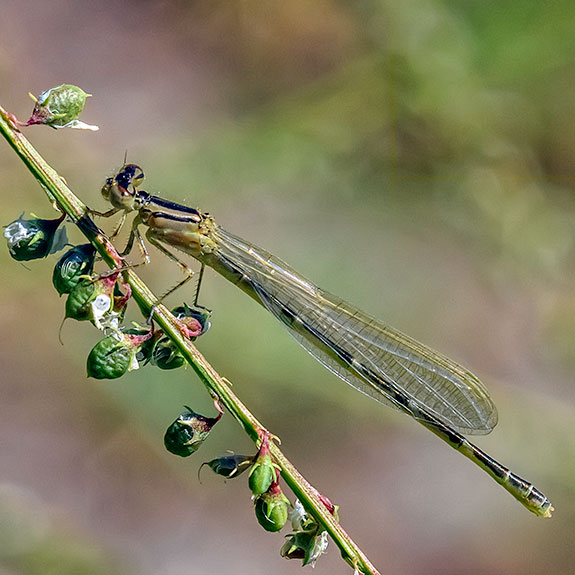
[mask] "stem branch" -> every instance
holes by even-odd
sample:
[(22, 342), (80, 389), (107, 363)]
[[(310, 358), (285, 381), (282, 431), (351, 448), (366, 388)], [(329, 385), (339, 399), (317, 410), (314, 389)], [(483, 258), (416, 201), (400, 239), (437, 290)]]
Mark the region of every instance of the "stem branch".
[[(40, 184), (52, 203), (68, 216), (94, 246), (107, 264), (113, 268), (122, 267), (123, 261), (110, 241), (91, 219), (86, 205), (69, 189), (64, 180), (42, 157), (18, 129), (13, 116), (9, 114), (0, 106), (0, 131), (7, 141)], [(163, 305), (155, 306), (157, 298), (131, 268), (124, 272), (132, 290), (134, 299), (147, 318), (154, 308), (153, 318), (184, 356), (212, 395), (220, 401), (258, 446), (265, 434), (271, 435), (232, 391), (229, 382), (218, 374), (192, 343), (181, 334), (175, 319)], [(322, 501), (319, 492), (313, 488), (290, 462), (275, 443), (271, 442), (270, 447), (273, 458), (280, 468), (282, 477), (307, 510), (326, 530), (339, 548), (344, 559), (358, 571), (367, 575), (380, 575), (376, 569), (335, 519)]]

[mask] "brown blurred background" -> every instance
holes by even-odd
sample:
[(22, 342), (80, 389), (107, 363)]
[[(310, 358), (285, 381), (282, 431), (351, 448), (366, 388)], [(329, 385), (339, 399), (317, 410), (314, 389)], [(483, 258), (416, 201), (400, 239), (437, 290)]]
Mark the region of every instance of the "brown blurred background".
[[(557, 508), (552, 520), (535, 518), (478, 469), (412, 421), (361, 396), (315, 363), (261, 308), (211, 272), (203, 285), (202, 303), (214, 309), (212, 328), (198, 345), (264, 423), (282, 438), (285, 452), (312, 483), (341, 507), (342, 524), (384, 574), (566, 574), (574, 572), (575, 463), (573, 370), (575, 366), (574, 222), (575, 128), (575, 3), (568, 1), (333, 0), (64, 2), (0, 0), (0, 104), (24, 120), (33, 107), (26, 94), (73, 82), (92, 94), (82, 119), (100, 126), (100, 133), (32, 128), (25, 133), (88, 205), (105, 210), (99, 191), (104, 179), (121, 165), (125, 153), (146, 170), (145, 190), (210, 211), (222, 226), (274, 252), (322, 286), (472, 368), (486, 383), (499, 409), (500, 423), (492, 435), (476, 440), (482, 448), (545, 491)], [(55, 258), (20, 266), (1, 249), (0, 435), (0, 575), (197, 574), (292, 574), (301, 567), (278, 557), (283, 536), (266, 534), (256, 523), (244, 477), (227, 483), (205, 471), (200, 485), (196, 476), (200, 463), (230, 450), (250, 453), (251, 445), (231, 418), (226, 416), (197, 455), (185, 461), (164, 452), (161, 435), (185, 404), (213, 415), (208, 395), (191, 370), (164, 372), (148, 367), (111, 383), (86, 380), (84, 359), (100, 335), (87, 324), (65, 322), (60, 346), (57, 333), (65, 308), (50, 282)], [(27, 212), (55, 216), (39, 187), (6, 144), (0, 143), (2, 225)], [(153, 250), (153, 263), (141, 273), (158, 293), (180, 280), (180, 271)], [(333, 544), (315, 568), (317, 574), (350, 573)], [(172, 298), (191, 300), (191, 286)]]

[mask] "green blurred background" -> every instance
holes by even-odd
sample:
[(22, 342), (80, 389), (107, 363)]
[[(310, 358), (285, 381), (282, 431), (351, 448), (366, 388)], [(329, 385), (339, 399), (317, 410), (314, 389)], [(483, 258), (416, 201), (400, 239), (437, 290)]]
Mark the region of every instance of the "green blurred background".
[[(121, 165), (125, 153), (146, 170), (145, 190), (210, 211), (221, 225), (278, 255), (325, 288), (465, 364), (484, 380), (499, 408), (500, 422), (494, 433), (476, 443), (545, 492), (557, 508), (551, 520), (534, 517), (478, 469), (409, 419), (359, 395), (313, 361), (262, 308), (211, 272), (203, 285), (202, 303), (214, 309), (212, 328), (198, 345), (264, 423), (282, 438), (285, 452), (311, 482), (341, 507), (341, 522), (381, 571), (390, 574), (566, 574), (574, 572), (575, 463), (573, 371), (575, 367), (575, 199), (572, 191), (575, 172), (575, 5), (572, 1), (301, 0), (74, 2), (0, 0), (0, 104), (24, 120), (33, 108), (26, 94), (73, 82), (92, 94), (82, 119), (102, 127), (99, 133), (31, 128), (25, 133), (72, 187), (94, 209), (106, 209), (99, 193), (103, 180)], [(252, 447), (231, 418), (226, 416), (194, 459), (180, 460), (162, 450), (162, 433), (185, 404), (212, 415), (209, 397), (191, 370), (164, 373), (149, 367), (112, 382), (97, 383), (85, 377), (85, 357), (100, 335), (86, 324), (64, 323), (61, 346), (57, 335), (65, 306), (49, 283), (56, 258), (21, 266), (1, 250), (0, 574), (295, 574), (301, 567), (278, 556), (283, 536), (266, 534), (257, 526), (244, 478), (226, 483), (206, 472), (200, 485), (196, 477), (199, 464), (228, 450), (248, 453)], [(6, 144), (0, 144), (2, 223), (8, 224), (24, 211), (54, 217), (42, 191)], [(153, 250), (153, 263), (141, 274), (160, 293), (181, 279), (179, 270)], [(317, 573), (350, 573), (333, 545), (315, 569)], [(193, 297), (191, 286), (173, 297), (173, 303)]]

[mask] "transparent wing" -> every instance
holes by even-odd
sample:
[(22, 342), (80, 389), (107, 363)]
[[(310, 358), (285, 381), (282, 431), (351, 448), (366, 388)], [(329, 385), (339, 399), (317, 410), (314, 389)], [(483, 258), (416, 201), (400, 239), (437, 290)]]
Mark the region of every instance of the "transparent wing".
[(376, 400), (416, 417), (417, 409), (422, 407), (448, 425), (465, 434), (488, 434), (498, 422), (496, 409), (482, 383), (470, 372), (451, 360), (396, 330), (383, 324), (341, 299), (317, 287), (270, 253), (218, 228), (215, 237), (218, 247), (218, 257), (234, 268), (238, 280), (252, 287), (257, 299), (286, 326), (293, 337), (311, 354), (336, 375), (353, 387)]

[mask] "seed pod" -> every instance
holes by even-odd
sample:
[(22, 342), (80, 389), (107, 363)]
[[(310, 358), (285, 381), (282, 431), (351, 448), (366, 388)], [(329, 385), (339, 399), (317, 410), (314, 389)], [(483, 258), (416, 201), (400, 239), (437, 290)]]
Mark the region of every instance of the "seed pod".
[(173, 342), (169, 338), (164, 337), (157, 342), (153, 350), (152, 359), (152, 363), (161, 369), (166, 370), (177, 369), (186, 363), (185, 359)]
[(107, 327), (116, 328), (125, 310), (126, 301), (124, 297), (120, 298), (124, 304), (118, 312), (115, 307), (117, 300), (113, 295), (118, 275), (118, 271), (107, 276), (94, 280), (87, 278), (80, 278), (78, 284), (71, 291), (66, 301), (66, 318), (71, 318), (80, 321), (91, 321), (99, 330)]
[(128, 371), (138, 369), (139, 366), (136, 357), (139, 348), (145, 341), (151, 337), (151, 333), (143, 335), (135, 335), (118, 333), (114, 333), (98, 342), (91, 351), (87, 360), (87, 371), (88, 377), (92, 377), (98, 379), (115, 379), (120, 377)]
[[(161, 334), (161, 331), (154, 331), (151, 337), (142, 343), (142, 344), (138, 349), (136, 357), (139, 363), (145, 365), (150, 362), (156, 341), (157, 334)], [(150, 329), (138, 328), (132, 328), (125, 331), (124, 333), (128, 335), (145, 335), (150, 333)]]
[(288, 559), (298, 559), (302, 560), (302, 566), (310, 565), (314, 566), (316, 561), (322, 554), (326, 552), (328, 544), (328, 536), (326, 531), (319, 529), (317, 530), (296, 532), (289, 535), (285, 543), (280, 550), (280, 555)]
[[(97, 296), (96, 282), (88, 278), (81, 278), (75, 288), (72, 289), (66, 301), (66, 318), (71, 318), (80, 321), (85, 321), (91, 319), (92, 313), (91, 303)], [(111, 299), (110, 304), (111, 307)]]
[(176, 455), (183, 457), (188, 457), (198, 450), (201, 445), (207, 438), (214, 425), (218, 422), (222, 415), (222, 412), (215, 418), (206, 417), (200, 414), (196, 413), (190, 408), (185, 406), (188, 411), (181, 414), (168, 428), (164, 437), (164, 444), (167, 450)]
[(267, 491), (274, 480), (276, 480), (276, 471), (270, 457), (269, 463), (255, 463), (250, 472), (248, 483), (252, 494), (256, 496), (263, 494)]
[(281, 530), (287, 521), (288, 515), (288, 509), (289, 501), (282, 491), (278, 483), (273, 483), (267, 492), (256, 498), (255, 503), (255, 511), (257, 519), (260, 524), (266, 531), (275, 532)]
[(261, 445), (259, 452), (253, 465), (250, 471), (248, 482), (251, 491), (254, 496), (258, 496), (263, 494), (268, 491), (273, 482), (277, 482), (277, 471), (269, 450), (268, 438), (265, 437)]
[(289, 535), (286, 540), (280, 551), (281, 556), (288, 559), (298, 559), (303, 560), (310, 551), (314, 544), (315, 532), (297, 532)]
[(253, 460), (252, 456), (230, 454), (212, 460), (208, 462), (203, 463), (202, 466), (207, 465), (215, 473), (228, 479), (234, 478), (240, 475), (249, 468)]
[(95, 131), (99, 129), (97, 126), (91, 126), (80, 121), (79, 118), (84, 108), (86, 100), (90, 95), (86, 93), (80, 88), (76, 86), (67, 84), (63, 84), (43, 92), (37, 99), (32, 95), (30, 95), (35, 102), (35, 106), (31, 116), (28, 121), (23, 125), (27, 126), (41, 124), (49, 125), (54, 128), (68, 128), (85, 129)]
[(65, 219), (64, 213), (61, 217), (51, 220), (37, 218), (27, 219), (21, 217), (4, 228), (4, 235), (7, 241), (10, 254), (16, 261), (27, 261), (43, 258), (64, 248), (67, 243), (65, 228), (59, 227)]
[(63, 255), (55, 266), (52, 279), (54, 286), (60, 294), (69, 293), (79, 284), (82, 275), (91, 275), (93, 270), (96, 251), (94, 247), (89, 243), (75, 246)]
[[(312, 515), (308, 514), (300, 500), (296, 499), (293, 508), (288, 514), (294, 532), (289, 535), (280, 552), (283, 557), (290, 559), (302, 559), (302, 566), (310, 564), (313, 566), (321, 554), (325, 553), (328, 543), (328, 538), (327, 533)], [(338, 511), (330, 502), (332, 509), (330, 511), (333, 515)]]

